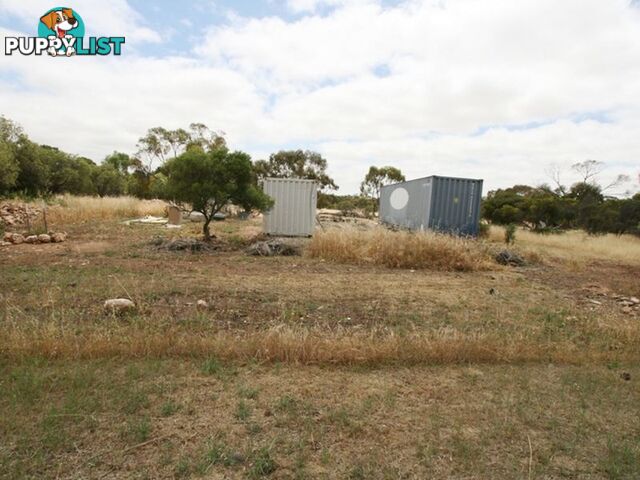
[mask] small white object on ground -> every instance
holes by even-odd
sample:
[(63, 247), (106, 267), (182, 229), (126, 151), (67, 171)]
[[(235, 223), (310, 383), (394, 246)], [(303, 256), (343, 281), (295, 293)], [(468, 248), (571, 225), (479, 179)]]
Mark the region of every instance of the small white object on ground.
[(148, 215), (146, 216), (141, 218), (129, 220), (123, 223), (128, 225), (133, 223), (152, 224), (166, 224), (168, 220), (165, 218)]
[(202, 299), (200, 299), (199, 301), (198, 299), (196, 306), (200, 309), (208, 309), (209, 307), (209, 306), (208, 302)]
[(116, 298), (114, 299), (109, 299), (105, 301), (104, 306), (105, 309), (110, 310), (114, 312), (122, 312), (131, 310), (135, 309), (135, 303), (129, 299), (121, 298)]

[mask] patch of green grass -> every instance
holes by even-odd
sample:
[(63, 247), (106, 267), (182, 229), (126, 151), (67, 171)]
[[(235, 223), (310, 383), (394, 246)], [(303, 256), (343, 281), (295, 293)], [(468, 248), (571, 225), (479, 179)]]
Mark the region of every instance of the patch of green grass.
[(341, 407), (330, 411), (328, 417), (329, 422), (333, 423), (347, 430), (350, 434), (354, 435), (362, 431), (362, 425), (358, 420), (354, 418), (354, 414), (344, 407)]
[(294, 397), (287, 395), (281, 397), (277, 402), (275, 409), (280, 412), (291, 414), (293, 414), (297, 411), (298, 407), (298, 401)]
[(627, 441), (616, 443), (609, 439), (607, 450), (607, 456), (602, 462), (600, 466), (610, 480), (634, 480), (640, 477), (640, 437), (633, 442)]
[(41, 422), (41, 433), (40, 440), (43, 446), (49, 451), (54, 451), (63, 449), (70, 445), (70, 439), (64, 424), (64, 417), (59, 416), (59, 412), (55, 409), (51, 409)]
[(248, 472), (248, 478), (255, 479), (268, 476), (275, 472), (277, 468), (277, 464), (273, 458), (272, 459), (271, 449), (267, 447), (263, 447), (251, 453), (250, 462), (250, 466)]
[(149, 406), (149, 401), (147, 393), (137, 388), (127, 389), (121, 393), (123, 393), (120, 410), (126, 414), (134, 414)]
[(307, 445), (301, 442), (297, 451), (295, 455), (294, 464), (294, 478), (297, 480), (303, 480), (309, 477), (306, 467), (307, 460)]
[(327, 448), (323, 448), (321, 452), (320, 460), (322, 465), (329, 465), (331, 461), (331, 455), (328, 449)]
[(226, 467), (232, 467), (243, 463), (245, 460), (244, 456), (240, 453), (231, 449), (221, 440), (217, 440), (209, 443), (208, 447), (200, 464), (199, 471), (204, 474), (209, 471), (212, 466), (219, 465)]
[(247, 399), (251, 399), (255, 400), (258, 396), (259, 390), (258, 388), (245, 386), (241, 386), (238, 390), (238, 394), (243, 398)]
[(190, 476), (192, 470), (192, 466), (189, 458), (182, 456), (178, 461), (175, 467), (174, 472), (176, 478), (185, 478)]
[(222, 380), (225, 380), (232, 376), (236, 374), (236, 370), (224, 364), (214, 357), (208, 357), (204, 362), (201, 369), (203, 373), (207, 375), (214, 376)]
[(6, 388), (0, 389), (0, 396), (7, 396), (11, 400), (13, 404), (32, 405), (38, 401), (45, 386), (45, 378), (39, 370), (27, 366), (15, 368), (11, 370)]
[(135, 418), (128, 421), (124, 431), (123, 436), (131, 443), (136, 444), (149, 440), (152, 428), (150, 420), (146, 416), (141, 418)]
[(248, 420), (251, 415), (251, 408), (244, 400), (240, 400), (236, 406), (236, 410), (234, 415), (237, 420), (244, 421)]
[(347, 475), (347, 480), (366, 480), (370, 478), (371, 473), (365, 466), (361, 464), (357, 464), (350, 469)]
[(460, 433), (453, 434), (451, 441), (451, 445), (454, 461), (465, 470), (473, 470), (473, 466), (477, 463), (481, 453), (481, 448), (476, 440), (467, 438)]
[(433, 460), (438, 453), (438, 449), (433, 444), (429, 443), (425, 444), (421, 443), (416, 446), (416, 456), (418, 460), (419, 464), (427, 468), (431, 467)]
[(259, 434), (263, 430), (261, 426), (258, 424), (253, 422), (248, 424), (246, 428), (248, 433), (251, 435), (255, 435)]
[(168, 400), (162, 404), (160, 411), (161, 416), (166, 417), (172, 416), (174, 414), (180, 409), (180, 405), (175, 402), (171, 400)]

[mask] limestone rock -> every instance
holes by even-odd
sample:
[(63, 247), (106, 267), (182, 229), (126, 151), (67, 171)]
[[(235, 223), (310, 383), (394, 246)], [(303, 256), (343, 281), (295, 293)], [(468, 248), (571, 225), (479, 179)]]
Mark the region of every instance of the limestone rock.
[(203, 310), (205, 310), (209, 308), (209, 303), (206, 301), (202, 299), (199, 299), (196, 304), (197, 308)]
[(12, 236), (10, 241), (14, 244), (20, 244), (24, 243), (25, 239), (24, 236), (18, 233), (14, 233)]
[(56, 232), (51, 234), (51, 241), (55, 243), (60, 243), (65, 241), (67, 236), (66, 233), (60, 232)]
[(32, 244), (38, 243), (38, 236), (36, 235), (30, 235), (25, 238), (25, 243)]
[(41, 243), (51, 243), (51, 236), (47, 234), (41, 234), (39, 235), (38, 236), (38, 242)]
[(135, 309), (135, 303), (129, 299), (121, 298), (107, 299), (104, 304), (104, 308), (109, 311), (116, 313), (122, 313), (127, 311), (131, 311)]

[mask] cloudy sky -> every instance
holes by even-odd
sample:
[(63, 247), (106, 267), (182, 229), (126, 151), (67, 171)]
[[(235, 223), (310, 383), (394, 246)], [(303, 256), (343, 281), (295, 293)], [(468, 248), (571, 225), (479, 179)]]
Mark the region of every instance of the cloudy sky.
[[(629, 0), (277, 0), (198, 0), (177, 2), (168, 0), (68, 0), (85, 21), (87, 36), (126, 36), (123, 56), (59, 58), (4, 55), (4, 40), (0, 48), (0, 113), (22, 124), (33, 140), (99, 161), (113, 150), (134, 153), (137, 139), (153, 126), (176, 128), (198, 121), (225, 132), (230, 146), (262, 159), (280, 149), (312, 149), (324, 154), (342, 193), (354, 193), (369, 165), (393, 165), (401, 168), (409, 179), (433, 174), (485, 178), (485, 191), (518, 183), (537, 184), (548, 180), (549, 165), (555, 164), (562, 170), (564, 183), (575, 181), (569, 165), (588, 159), (603, 161), (607, 167), (599, 179), (604, 183), (619, 173), (629, 174), (633, 180), (615, 192), (640, 189), (640, 2)], [(39, 17), (55, 5), (49, 0), (0, 0), (0, 31), (3, 36), (36, 36)]]

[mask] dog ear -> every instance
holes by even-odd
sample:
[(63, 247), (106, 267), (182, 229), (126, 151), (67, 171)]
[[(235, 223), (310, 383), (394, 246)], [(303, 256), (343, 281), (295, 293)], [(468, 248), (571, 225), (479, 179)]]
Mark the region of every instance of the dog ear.
[(57, 14), (55, 11), (47, 14), (43, 16), (40, 20), (51, 30), (53, 30), (54, 25), (56, 24)]
[(73, 10), (71, 9), (62, 9), (62, 12), (69, 18), (73, 18)]

